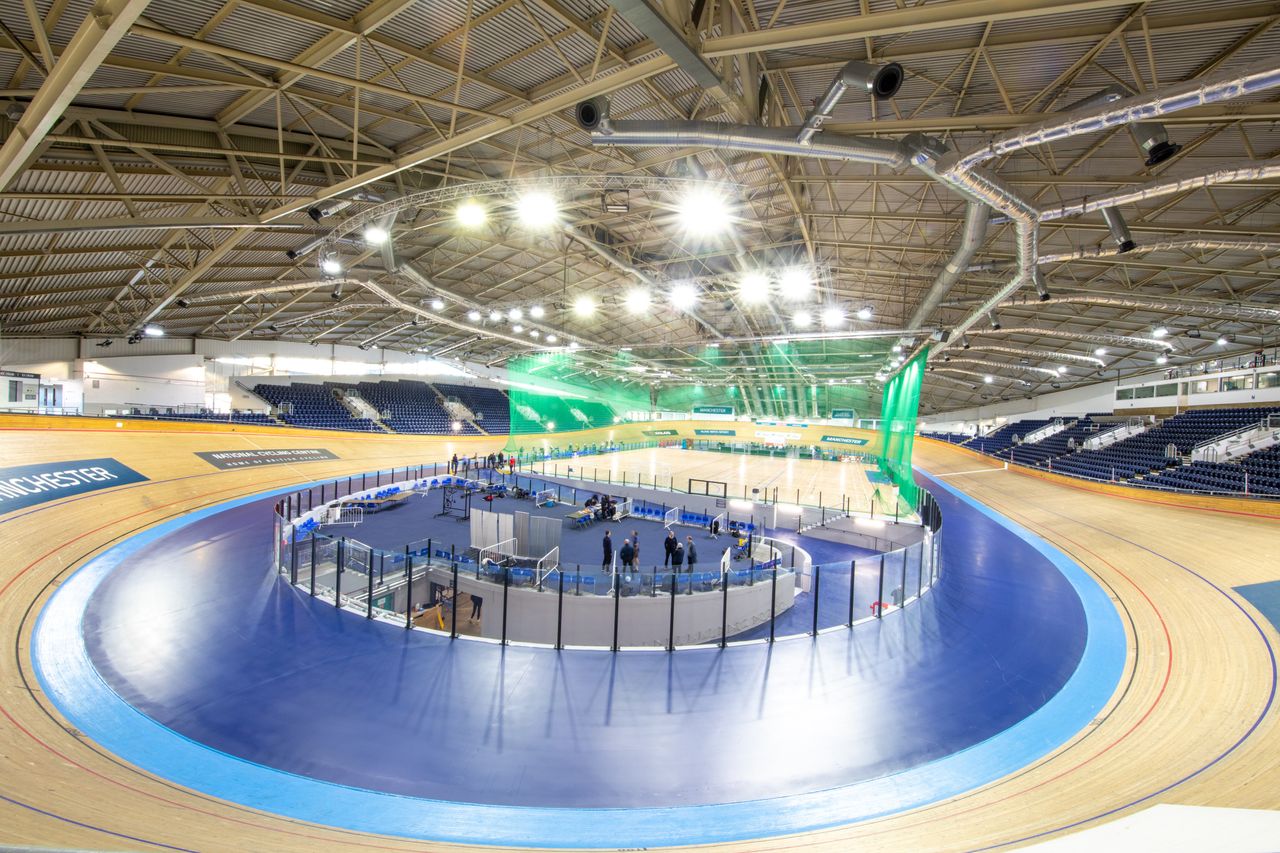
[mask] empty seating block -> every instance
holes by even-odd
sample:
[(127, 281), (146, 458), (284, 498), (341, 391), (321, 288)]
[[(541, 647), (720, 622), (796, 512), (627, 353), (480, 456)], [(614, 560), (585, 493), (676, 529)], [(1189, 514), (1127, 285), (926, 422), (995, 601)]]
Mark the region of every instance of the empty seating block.
[[(454, 417), (446, 410), (432, 386), (424, 382), (411, 380), (362, 382), (357, 387), (358, 393), (380, 413), (384, 424), (396, 432), (420, 434), (451, 434)], [(476, 435), (480, 432), (470, 424), (463, 422), (457, 435)]]
[(500, 389), (492, 388), (467, 386), (444, 383), (435, 383), (435, 388), (446, 397), (455, 397), (477, 416), (477, 421), (483, 430), (492, 435), (504, 435), (510, 433), (510, 418), (508, 398)]
[(290, 385), (259, 384), (253, 389), (256, 394), (269, 402), (280, 411), (279, 420), (291, 425), (308, 428), (371, 432), (381, 432), (376, 422), (366, 418), (356, 418), (335, 398), (332, 390), (324, 385), (305, 383), (294, 383)]

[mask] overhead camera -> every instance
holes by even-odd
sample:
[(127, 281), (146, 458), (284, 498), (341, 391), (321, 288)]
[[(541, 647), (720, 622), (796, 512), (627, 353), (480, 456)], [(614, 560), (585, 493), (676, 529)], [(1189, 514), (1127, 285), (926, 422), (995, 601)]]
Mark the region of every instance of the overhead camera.
[(113, 345), (113, 341), (109, 339), (104, 339), (98, 342), (95, 346), (101, 348), (105, 348), (109, 347)]
[(574, 117), (576, 122), (581, 129), (589, 131), (600, 129), (601, 125), (608, 122), (610, 115), (610, 105), (608, 99), (602, 96), (599, 96), (580, 102), (574, 107)]
[(179, 298), (175, 300), (176, 306), (180, 308), (190, 308), (191, 302), (187, 299), (183, 298)]

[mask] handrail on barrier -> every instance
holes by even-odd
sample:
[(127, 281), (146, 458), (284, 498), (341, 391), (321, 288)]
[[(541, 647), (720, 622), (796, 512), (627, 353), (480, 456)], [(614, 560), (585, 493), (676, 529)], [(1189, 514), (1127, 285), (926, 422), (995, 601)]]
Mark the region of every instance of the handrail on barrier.
[(502, 565), (502, 557), (512, 558), (516, 557), (517, 538), (512, 537), (478, 549), (477, 564), (483, 566), (487, 560), (496, 564)]
[(543, 582), (549, 573), (558, 569), (560, 564), (559, 560), (560, 556), (560, 550), (559, 546), (555, 546), (536, 562), (536, 582), (539, 589), (542, 589)]

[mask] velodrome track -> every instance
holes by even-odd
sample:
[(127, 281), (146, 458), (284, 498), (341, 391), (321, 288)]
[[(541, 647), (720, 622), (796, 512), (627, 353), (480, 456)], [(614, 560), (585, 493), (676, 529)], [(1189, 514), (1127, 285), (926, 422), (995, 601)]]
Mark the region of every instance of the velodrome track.
[[(971, 849), (1029, 841), (1159, 802), (1262, 808), (1280, 807), (1280, 746), (1275, 709), (1277, 633), (1232, 587), (1276, 579), (1280, 562), (1280, 523), (1267, 506), (1241, 501), (1174, 507), (1129, 490), (1109, 495), (1068, 482), (1010, 472), (971, 452), (920, 440), (916, 464), (1053, 543), (1093, 574), (1112, 595), (1128, 634), (1128, 660), (1117, 694), (1093, 723), (1050, 757), (977, 791), (907, 814), (797, 837), (733, 843), (733, 850), (832, 849)], [(0, 798), (0, 844), (97, 849), (422, 849), (423, 844), (329, 829), (254, 811), (185, 790), (133, 768), (77, 734), (39, 692), (27, 645), (38, 611), (58, 583), (85, 560), (133, 533), (205, 506), (291, 484), (446, 457), (453, 449), (489, 452), (501, 441), (251, 430), (147, 424), (116, 430), (113, 422), (47, 421), (64, 429), (35, 429), (16, 419), (0, 435), (7, 464), (110, 456), (145, 474), (151, 481), (0, 515), (0, 547), (6, 555), (0, 575), (0, 623), (7, 652), (0, 658)], [(340, 460), (214, 472), (193, 451), (242, 447), (330, 447)]]

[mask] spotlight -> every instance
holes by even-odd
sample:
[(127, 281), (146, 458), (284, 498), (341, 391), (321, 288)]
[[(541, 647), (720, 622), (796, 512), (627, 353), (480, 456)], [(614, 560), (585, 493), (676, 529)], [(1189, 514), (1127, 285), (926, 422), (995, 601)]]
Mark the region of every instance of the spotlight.
[(143, 327), (142, 331), (145, 336), (152, 337), (163, 337), (165, 334), (165, 330), (161, 327), (155, 324), (149, 324)]
[(430, 308), (435, 311), (439, 311), (444, 310), (445, 304), (442, 300), (437, 298), (438, 299), (433, 299), (430, 303)]
[(386, 242), (389, 237), (389, 233), (384, 229), (378, 226), (370, 226), (365, 229), (363, 237), (366, 243), (370, 245), (379, 246)]
[(1064, 366), (1058, 366), (1057, 369), (1057, 373), (1061, 375), (1067, 373), (1067, 368)]
[(545, 423), (548, 431), (554, 431), (555, 427), (554, 421), (549, 421)]
[(730, 223), (730, 209), (723, 195), (714, 189), (707, 187), (697, 187), (686, 193), (680, 201), (678, 216), (681, 225), (686, 232), (700, 236), (713, 235), (726, 229)]
[(483, 224), (487, 218), (487, 212), (485, 208), (473, 199), (469, 199), (458, 206), (455, 212), (455, 220), (464, 227), (477, 227)]
[(557, 342), (558, 338), (554, 333), (551, 333), (546, 335), (546, 342), (553, 344)]
[(542, 319), (545, 315), (545, 309), (540, 305), (534, 305), (529, 310), (530, 317), (534, 319)]
[(869, 306), (864, 306), (858, 310), (856, 315), (858, 319), (863, 321), (870, 320), (873, 315), (873, 309)]
[(451, 423), (451, 429), (455, 432), (459, 432), (462, 427), (461, 421), (456, 420)]
[(673, 285), (669, 297), (672, 306), (679, 310), (688, 310), (692, 308), (696, 305), (698, 297), (698, 293), (695, 287), (686, 283)]
[(794, 326), (798, 329), (805, 329), (811, 326), (813, 319), (810, 312), (804, 309), (795, 312), (792, 318)]
[(650, 307), (651, 297), (648, 290), (641, 288), (635, 288), (627, 293), (624, 300), (624, 305), (630, 313), (638, 315), (643, 313)]
[(813, 281), (810, 272), (803, 268), (793, 268), (785, 271), (782, 275), (780, 281), (780, 293), (783, 298), (790, 301), (799, 301), (809, 298), (813, 289)]
[(1157, 339), (1161, 339), (1167, 336), (1169, 333), (1168, 328), (1160, 326), (1153, 329), (1152, 336)]
[(1108, 351), (1105, 347), (1099, 347), (1094, 350), (1094, 355), (1100, 357), (1106, 355)]
[(1155, 166), (1169, 159), (1181, 150), (1182, 146), (1175, 143), (1170, 143), (1167, 132), (1163, 124), (1156, 122), (1135, 122), (1130, 127), (1132, 133), (1146, 156), (1145, 164), (1149, 167)]
[(576, 341), (572, 341), (568, 344), (570, 349), (576, 349), (580, 348), (580, 344)]
[(892, 347), (892, 352), (896, 353), (900, 353), (904, 350), (901, 344), (894, 344)]
[(551, 227), (558, 218), (559, 212), (557, 203), (553, 196), (544, 191), (530, 191), (521, 196), (517, 201), (516, 206), (517, 216), (526, 227), (543, 229)]
[(843, 324), (845, 317), (843, 310), (837, 306), (831, 306), (823, 310), (821, 314), (821, 320), (823, 325), (828, 328), (834, 328)]
[(513, 332), (517, 333), (523, 333), (524, 329), (523, 325), (516, 323), (511, 327)]
[(1229, 343), (1228, 339), (1224, 336), (1220, 336), (1216, 341), (1217, 345), (1221, 347), (1225, 346)]
[(590, 317), (594, 314), (596, 307), (595, 299), (588, 295), (584, 294), (579, 296), (574, 300), (572, 308), (574, 314), (579, 317), (584, 318)]
[(475, 322), (480, 322), (482, 318), (481, 312), (473, 309), (474, 310), (469, 311), (467, 315), (469, 321), (474, 323)]
[(508, 319), (515, 321), (520, 321), (523, 317), (523, 311), (517, 307), (510, 309), (507, 313)]
[(502, 313), (496, 310), (491, 310), (488, 315), (488, 320), (491, 322), (499, 322), (502, 318)]
[(540, 334), (539, 330), (535, 329), (531, 329), (529, 333), (531, 338), (539, 338)]
[(1156, 359), (1157, 363), (1162, 365), (1167, 363), (1168, 359), (1166, 355), (1160, 354)]
[(990, 375), (986, 375), (983, 380), (985, 384), (990, 384), (994, 382), (994, 377)]
[(1043, 273), (1037, 267), (1032, 274), (1033, 283), (1039, 297), (1040, 301), (1046, 301), (1050, 299), (1051, 295), (1046, 285)]
[(342, 271), (342, 267), (339, 261), (333, 256), (327, 256), (321, 261), (320, 268), (323, 273), (328, 276), (334, 276), (339, 275)]
[(750, 272), (743, 276), (739, 283), (739, 296), (745, 303), (750, 305), (761, 304), (767, 300), (769, 293), (769, 282), (766, 276), (758, 272)]

